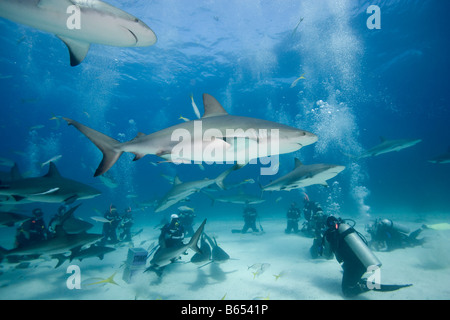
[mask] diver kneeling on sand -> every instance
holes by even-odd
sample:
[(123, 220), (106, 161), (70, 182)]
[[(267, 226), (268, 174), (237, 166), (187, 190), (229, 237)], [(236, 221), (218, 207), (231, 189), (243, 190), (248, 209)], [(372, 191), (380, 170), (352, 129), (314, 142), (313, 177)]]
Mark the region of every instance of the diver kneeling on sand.
[[(378, 259), (368, 247), (364, 238), (351, 226), (341, 219), (333, 216), (329, 216), (326, 221), (327, 227), (322, 239), (322, 249), (325, 245), (325, 241), (328, 242), (332, 251), (335, 255), (338, 262), (342, 264), (343, 271), (342, 286), (342, 291), (345, 297), (351, 297), (370, 290), (381, 291), (393, 291), (405, 287), (411, 286), (411, 284), (403, 285), (387, 285), (371, 282), (371, 280), (362, 278), (366, 272), (375, 271), (382, 265)], [(321, 249), (318, 253), (322, 254)]]

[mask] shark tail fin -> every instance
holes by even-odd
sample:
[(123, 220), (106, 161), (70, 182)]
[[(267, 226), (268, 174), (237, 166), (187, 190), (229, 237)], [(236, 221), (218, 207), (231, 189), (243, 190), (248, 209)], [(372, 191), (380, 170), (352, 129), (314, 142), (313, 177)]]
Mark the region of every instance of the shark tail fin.
[(226, 188), (223, 182), (226, 177), (233, 171), (238, 170), (240, 167), (238, 165), (234, 165), (234, 166), (228, 169), (218, 176), (215, 180), (216, 184), (223, 190), (227, 189)]
[(203, 232), (204, 226), (206, 224), (206, 220), (208, 219), (205, 219), (192, 237), (189, 242), (189, 248), (190, 248), (195, 252), (200, 254), (202, 253), (200, 248), (198, 246), (198, 242)]
[(63, 117), (63, 119), (69, 124), (67, 125), (72, 125), (76, 128), (82, 133), (101, 150), (103, 154), (103, 158), (96, 171), (94, 177), (101, 175), (108, 171), (115, 163), (123, 153), (119, 147), (121, 143), (118, 141), (106, 135), (88, 127), (76, 121)]

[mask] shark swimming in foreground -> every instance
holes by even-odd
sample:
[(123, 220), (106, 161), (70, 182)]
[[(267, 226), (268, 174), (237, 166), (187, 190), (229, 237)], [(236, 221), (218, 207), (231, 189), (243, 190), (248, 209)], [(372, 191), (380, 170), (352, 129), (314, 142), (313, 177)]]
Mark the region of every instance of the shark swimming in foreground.
[(331, 179), (345, 169), (345, 166), (326, 164), (321, 164), (303, 165), (299, 159), (295, 158), (295, 166), (294, 170), (263, 187), (263, 191), (278, 191), (283, 190), (287, 191), (312, 185), (317, 184), (328, 186), (326, 180)]
[(64, 42), (69, 49), (71, 66), (75, 66), (81, 63), (89, 50), (91, 43), (122, 47), (142, 47), (154, 45), (157, 37), (148, 26), (140, 20), (132, 15), (104, 2), (97, 0), (0, 0), (0, 17), (41, 30), (54, 34)]
[(406, 148), (411, 147), (422, 141), (421, 139), (406, 139), (392, 140), (388, 140), (383, 137), (380, 137), (381, 143), (371, 148), (364, 152), (360, 155), (355, 157), (358, 160), (362, 158), (371, 157), (377, 156), (382, 154), (395, 151), (399, 151)]
[[(149, 154), (159, 156), (169, 161), (177, 163), (185, 163), (191, 161), (207, 161), (225, 163), (234, 163), (245, 164), (254, 159), (288, 153), (296, 151), (302, 147), (316, 142), (318, 138), (315, 134), (296, 128), (274, 122), (254, 118), (229, 115), (215, 98), (208, 94), (203, 94), (204, 114), (200, 120), (184, 122), (147, 135), (140, 133), (133, 140), (122, 143), (114, 139), (69, 118), (63, 118), (68, 124), (72, 125), (90, 139), (103, 152), (103, 158), (94, 176), (102, 175), (109, 170), (124, 152), (129, 152), (135, 154), (134, 162)], [(207, 139), (205, 133), (212, 134)], [(178, 136), (179, 134), (187, 137)]]
[(201, 253), (201, 249), (197, 245), (206, 223), (206, 219), (205, 219), (191, 238), (189, 242), (186, 244), (181, 245), (167, 248), (159, 247), (154, 254), (150, 262), (150, 266), (145, 270), (147, 271), (151, 270), (155, 271), (173, 262), (179, 258), (181, 254), (183, 254), (189, 248), (193, 250), (197, 253)]
[(47, 174), (41, 177), (25, 178), (17, 178), (7, 184), (0, 184), (0, 195), (5, 196), (11, 199), (14, 199), (16, 204), (34, 202), (57, 203), (63, 203), (70, 204), (79, 199), (89, 199), (97, 196), (101, 194), (99, 190), (84, 184), (61, 176), (55, 164), (51, 162)]
[(199, 192), (203, 189), (215, 183), (221, 188), (224, 188), (223, 181), (228, 175), (231, 172), (237, 168), (237, 166), (233, 166), (224, 172), (214, 179), (207, 179), (185, 182), (181, 182), (177, 175), (174, 179), (173, 187), (161, 200), (155, 210), (155, 212), (160, 212), (185, 199), (194, 193)]

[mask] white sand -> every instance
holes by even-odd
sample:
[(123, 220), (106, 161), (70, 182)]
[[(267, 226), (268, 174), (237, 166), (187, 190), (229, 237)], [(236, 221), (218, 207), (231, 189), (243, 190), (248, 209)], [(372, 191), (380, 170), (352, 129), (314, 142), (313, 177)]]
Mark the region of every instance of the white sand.
[[(28, 269), (14, 269), (15, 265), (3, 263), (0, 269), (0, 299), (109, 299), (218, 300), (223, 298), (233, 300), (269, 299), (273, 300), (310, 299), (344, 299), (341, 292), (341, 269), (336, 260), (311, 260), (308, 249), (312, 243), (312, 239), (297, 235), (284, 233), (285, 219), (264, 220), (263, 225), (265, 231), (264, 235), (244, 234), (231, 234), (230, 229), (240, 229), (242, 225), (241, 221), (232, 222), (209, 218), (205, 230), (207, 234), (216, 236), (219, 244), (233, 259), (221, 264), (211, 264), (202, 268), (190, 263), (176, 263), (167, 267), (162, 278), (158, 278), (154, 273), (144, 273), (134, 276), (132, 283), (128, 284), (122, 280), (123, 263), (126, 259), (128, 248), (122, 247), (109, 254), (102, 260), (95, 258), (71, 262), (81, 268), (82, 289), (69, 290), (66, 285), (68, 261), (55, 270), (56, 260), (32, 262)], [(401, 284), (412, 283), (411, 287), (392, 292), (368, 292), (357, 297), (357, 299), (399, 299), (403, 300), (422, 299), (450, 299), (450, 255), (449, 247), (450, 231), (427, 230), (421, 234), (429, 240), (424, 247), (402, 249), (391, 252), (377, 252), (376, 254), (382, 262), (381, 277), (382, 283), (391, 284)], [(146, 240), (142, 247), (146, 249), (157, 238), (159, 231), (149, 227), (134, 239), (135, 246)], [(247, 267), (256, 263), (269, 263), (270, 267), (263, 273), (255, 277)], [(86, 285), (110, 276), (117, 271), (114, 280), (119, 284)], [(420, 223), (405, 223), (413, 230), (421, 225)], [(363, 223), (358, 223), (356, 229), (364, 234)], [(193, 253), (190, 249), (188, 255), (182, 257), (188, 262)], [(274, 275), (283, 274), (277, 280)], [(201, 219), (197, 218), (196, 227)], [(2, 235), (6, 234), (3, 228)]]

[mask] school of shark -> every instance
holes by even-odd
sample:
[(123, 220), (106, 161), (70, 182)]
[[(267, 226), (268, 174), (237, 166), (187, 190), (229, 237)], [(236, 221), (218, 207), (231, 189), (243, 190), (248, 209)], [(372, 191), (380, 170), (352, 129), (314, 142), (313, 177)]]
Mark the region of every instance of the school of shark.
[[(209, 231), (210, 218), (200, 211), (207, 205), (211, 212), (222, 206), (244, 213), (244, 226), (241, 230), (226, 226), (236, 238), (248, 232), (263, 239), (265, 231), (254, 207), (283, 202), (294, 195), (306, 203), (301, 214), (294, 201), (288, 210), (286, 234), (304, 232), (313, 242), (310, 252), (314, 257), (326, 255), (331, 250), (330, 256), (344, 263), (342, 288), (344, 297), (353, 297), (373, 289), (362, 284), (363, 276), (371, 266), (381, 267), (381, 263), (372, 252), (374, 247), (362, 238), (350, 221), (325, 213), (307, 198), (310, 190), (331, 194), (333, 183), (344, 179), (354, 167), (387, 159), (395, 154), (399, 156), (424, 144), (421, 139), (408, 132), (403, 133), (406, 137), (391, 140), (381, 137), (380, 143), (363, 151), (352, 153), (341, 151), (339, 160), (319, 159), (322, 153), (311, 153), (322, 138), (317, 126), (300, 125), (301, 121), (287, 122), (270, 110), (264, 116), (252, 117), (246, 111), (256, 107), (251, 105), (233, 105), (233, 100), (215, 92), (204, 92), (202, 96), (203, 114), (199, 110), (192, 94), (190, 99), (196, 118), (192, 120), (168, 111), (166, 116), (176, 123), (158, 130), (138, 125), (133, 135), (115, 128), (108, 113), (95, 112), (81, 116), (79, 110), (55, 116), (51, 119), (59, 124), (52, 131), (68, 139), (79, 139), (86, 148), (74, 151), (71, 146), (65, 146), (49, 160), (37, 163), (13, 160), (15, 155), (3, 149), (0, 155), (0, 219), (0, 230), (15, 230), (15, 239), (8, 239), (11, 246), (0, 245), (0, 277), (9, 270), (26, 269), (52, 260), (54, 270), (88, 258), (101, 264), (105, 257), (123, 252), (123, 281), (130, 284), (134, 278), (155, 276), (160, 282), (170, 273), (172, 265), (194, 264), (200, 274), (205, 266), (217, 268), (235, 260), (234, 254), (217, 234)], [(67, 68), (64, 72), (79, 72), (92, 65), (88, 55), (91, 45), (136, 49), (148, 47), (148, 54), (167, 39), (161, 38), (141, 19), (111, 4), (98, 0), (0, 0), (0, 18), (61, 40), (68, 49), (58, 48)], [(106, 198), (112, 191), (128, 186), (113, 173), (119, 171), (125, 175), (140, 175), (142, 167), (151, 168), (160, 174), (145, 178), (162, 193), (150, 194), (143, 190), (150, 201), (138, 201), (138, 192), (131, 185), (125, 197), (133, 204), (120, 213), (111, 200)], [(150, 230), (145, 226), (137, 229), (134, 220), (138, 211), (160, 218), (161, 223)], [(81, 160), (79, 168), (69, 168), (63, 163), (75, 155), (81, 159), (93, 159), (98, 166), (89, 168), (93, 174), (86, 175), (86, 165)], [(428, 166), (446, 166), (450, 161), (450, 150), (428, 157)], [(254, 283), (271, 265), (267, 263), (255, 263), (244, 271), (252, 270)], [(333, 240), (344, 243), (352, 253), (350, 258), (358, 261), (353, 270), (350, 265)], [(406, 288), (412, 284), (383, 285), (373, 290), (388, 292)], [(449, 230), (450, 226), (444, 223), (423, 224), (422, 230)], [(89, 203), (101, 200), (111, 203), (105, 212), (89, 207)], [(296, 90), (311, 76), (297, 76), (289, 89)], [(308, 21), (303, 16), (290, 34), (291, 41)], [(111, 277), (83, 285), (116, 284), (114, 273)], [(56, 215), (50, 217), (39, 208), (58, 207)], [(355, 271), (358, 284), (348, 284), (348, 272)], [(403, 228), (391, 221), (379, 220), (378, 224), (395, 226), (397, 231)], [(187, 180), (183, 174), (200, 170), (195, 179)], [(154, 234), (153, 238), (137, 242), (145, 232)], [(204, 177), (205, 166), (218, 172)], [(168, 185), (156, 185), (160, 177), (166, 178)], [(43, 126), (30, 128), (29, 132), (49, 129)], [(157, 112), (147, 105), (149, 114), (157, 118)], [(297, 224), (302, 214), (306, 220), (302, 227)], [(121, 55), (107, 59), (121, 60)], [(35, 170), (26, 172), (25, 165)], [(193, 221), (197, 216), (202, 217), (201, 221)], [(281, 274), (274, 275), (276, 282)]]

